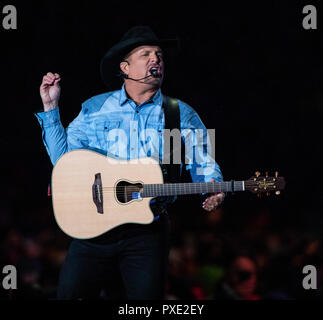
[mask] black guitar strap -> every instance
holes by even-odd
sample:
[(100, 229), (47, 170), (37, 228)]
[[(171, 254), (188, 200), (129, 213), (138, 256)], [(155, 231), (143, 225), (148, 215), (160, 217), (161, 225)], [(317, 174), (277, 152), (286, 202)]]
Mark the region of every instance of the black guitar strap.
[[(170, 130), (175, 129), (180, 129), (180, 112), (179, 107), (178, 100), (164, 95), (163, 98), (163, 104), (165, 119), (165, 128)], [(170, 164), (162, 165), (162, 169), (166, 168), (166, 173), (164, 169), (164, 179), (166, 183), (176, 183), (180, 182), (181, 178), (181, 164), (173, 164), (173, 152), (174, 154), (173, 145), (173, 140), (171, 137), (170, 142)], [(183, 158), (184, 160), (184, 146), (181, 138), (181, 162), (184, 163)]]

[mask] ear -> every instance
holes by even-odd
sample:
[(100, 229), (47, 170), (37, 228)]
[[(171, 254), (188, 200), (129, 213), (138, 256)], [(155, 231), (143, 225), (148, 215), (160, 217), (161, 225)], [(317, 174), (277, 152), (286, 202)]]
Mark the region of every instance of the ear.
[(124, 60), (120, 63), (120, 67), (121, 71), (125, 74), (128, 74), (129, 70), (129, 62), (125, 60)]

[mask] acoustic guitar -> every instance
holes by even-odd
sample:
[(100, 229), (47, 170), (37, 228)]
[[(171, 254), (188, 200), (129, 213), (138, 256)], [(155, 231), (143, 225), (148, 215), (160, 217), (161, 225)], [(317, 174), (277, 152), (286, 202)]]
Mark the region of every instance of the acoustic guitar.
[(87, 239), (98, 236), (122, 224), (129, 223), (150, 224), (154, 218), (149, 203), (152, 198), (160, 196), (171, 196), (189, 194), (248, 191), (259, 194), (274, 191), (277, 195), (285, 187), (284, 177), (279, 177), (277, 171), (274, 177), (262, 176), (257, 171), (256, 175), (245, 181), (233, 181), (198, 183), (163, 183), (163, 175), (159, 162), (152, 158), (145, 158), (129, 160), (119, 160), (105, 156), (90, 150), (78, 149), (64, 154), (57, 162), (53, 169), (52, 176), (52, 197), (54, 214), (58, 225), (66, 234), (74, 238)]

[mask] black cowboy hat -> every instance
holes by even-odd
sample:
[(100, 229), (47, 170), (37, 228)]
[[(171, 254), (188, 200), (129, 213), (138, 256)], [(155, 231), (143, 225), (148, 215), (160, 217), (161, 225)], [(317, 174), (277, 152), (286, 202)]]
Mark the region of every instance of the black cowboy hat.
[(111, 86), (120, 75), (120, 63), (125, 56), (134, 49), (142, 45), (157, 45), (164, 49), (178, 47), (178, 39), (170, 39), (160, 40), (152, 30), (147, 26), (135, 26), (129, 30), (125, 33), (120, 41), (111, 48), (109, 50), (102, 59), (100, 67), (101, 75), (104, 82), (107, 86)]

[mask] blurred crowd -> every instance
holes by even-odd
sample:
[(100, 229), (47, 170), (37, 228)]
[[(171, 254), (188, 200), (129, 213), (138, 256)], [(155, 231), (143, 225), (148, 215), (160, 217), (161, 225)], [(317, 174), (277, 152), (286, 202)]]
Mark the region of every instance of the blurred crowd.
[[(275, 220), (279, 219), (267, 204), (256, 207), (252, 214), (245, 214), (241, 209), (241, 215), (233, 214), (232, 209), (224, 205), (211, 213), (206, 214), (202, 209), (195, 214), (179, 204), (174, 208), (171, 216), (172, 244), (169, 259), (169, 275), (167, 285), (166, 299), (171, 300), (189, 299), (194, 300), (215, 300), (219, 299), (242, 300), (257, 300), (322, 299), (323, 269), (322, 239), (318, 232), (305, 231), (300, 222), (288, 224), (283, 223), (276, 225)], [(0, 222), (1, 234), (1, 269), (6, 265), (16, 265), (18, 278), (17, 290), (5, 290), (1, 288), (0, 299), (55, 299), (58, 276), (71, 239), (62, 232), (56, 224), (51, 209), (50, 202), (43, 208), (27, 217), (26, 213), (23, 218), (13, 218), (8, 208), (1, 208)], [(305, 290), (303, 286), (304, 273), (303, 268), (307, 265), (313, 265), (317, 271), (317, 289)]]

